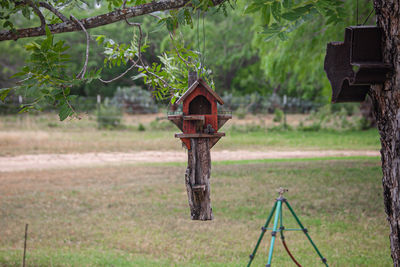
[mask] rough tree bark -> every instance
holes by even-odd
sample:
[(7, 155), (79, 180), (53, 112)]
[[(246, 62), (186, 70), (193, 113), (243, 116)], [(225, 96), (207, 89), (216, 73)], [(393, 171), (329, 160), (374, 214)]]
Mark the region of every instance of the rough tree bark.
[(209, 138), (191, 138), (191, 148), (188, 152), (188, 165), (185, 176), (185, 181), (188, 195), (188, 199), (192, 220), (212, 220), (213, 218), (210, 196), (210, 185), (211, 163), (209, 142)]
[(400, 4), (399, 0), (374, 0), (374, 6), (376, 13), (378, 26), (382, 27), (384, 32), (383, 41), (383, 46), (385, 62), (392, 63), (394, 70), (389, 80), (382, 86), (374, 85), (369, 92), (374, 105), (374, 110), (381, 139), (381, 156), (383, 177), (382, 179), (385, 210), (390, 227), (390, 234), (391, 254), (393, 261), (395, 267), (400, 266)]
[[(191, 148), (188, 152), (188, 165), (185, 176), (185, 181), (192, 220), (212, 220), (213, 218), (210, 196), (210, 186), (211, 162), (209, 138), (191, 138)], [(190, 72), (188, 82), (189, 86), (195, 82), (197, 78), (197, 73), (193, 72)]]

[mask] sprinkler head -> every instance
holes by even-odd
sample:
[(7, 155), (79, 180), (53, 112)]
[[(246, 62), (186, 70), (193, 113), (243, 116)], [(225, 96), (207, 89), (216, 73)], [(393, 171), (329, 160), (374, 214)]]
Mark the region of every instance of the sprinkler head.
[(288, 192), (288, 189), (281, 187), (276, 191), (278, 192), (280, 197), (283, 197), (283, 194), (286, 192)]

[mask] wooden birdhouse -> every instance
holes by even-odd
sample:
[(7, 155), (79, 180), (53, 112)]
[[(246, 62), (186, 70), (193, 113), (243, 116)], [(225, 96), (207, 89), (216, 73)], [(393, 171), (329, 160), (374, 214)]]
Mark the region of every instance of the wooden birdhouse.
[(382, 47), (382, 29), (375, 26), (354, 26), (346, 28), (344, 42), (331, 42), (327, 44), (327, 49), (324, 66), (325, 71), (332, 87), (332, 103), (343, 102), (363, 102), (371, 85), (382, 83), (386, 80), (387, 74), (391, 69), (391, 65), (383, 62)]
[[(232, 116), (231, 113), (218, 111), (218, 105), (223, 105), (223, 101), (218, 94), (209, 87), (205, 81), (200, 78), (197, 79), (197, 72), (189, 72), (189, 89), (171, 106), (172, 114), (168, 115), (168, 119), (170, 120), (182, 130), (182, 133), (175, 134), (175, 138), (180, 138), (185, 146), (188, 150), (188, 166), (185, 173), (185, 182), (190, 210), (192, 220), (212, 220), (213, 217), (212, 212), (210, 194), (211, 160), (210, 149), (226, 134), (218, 131)], [(182, 107), (182, 112), (176, 112), (181, 105)]]
[(210, 138), (210, 148), (214, 146), (225, 133), (217, 131), (233, 116), (230, 114), (219, 114), (218, 109), (218, 104), (223, 105), (224, 103), (220, 96), (216, 92), (211, 89), (203, 79), (199, 78), (188, 89), (176, 102), (177, 105), (182, 104), (182, 114), (169, 115), (168, 118), (182, 130), (182, 133), (175, 134), (175, 137), (180, 138), (188, 150), (191, 148), (190, 142), (190, 138)]

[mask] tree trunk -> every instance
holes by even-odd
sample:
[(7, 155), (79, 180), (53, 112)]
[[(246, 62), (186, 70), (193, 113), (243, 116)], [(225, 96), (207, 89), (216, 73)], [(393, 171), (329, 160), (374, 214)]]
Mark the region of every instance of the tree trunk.
[(185, 176), (185, 180), (188, 196), (188, 200), (190, 208), (192, 220), (213, 220), (210, 196), (210, 182), (211, 164), (209, 140), (208, 138), (191, 138), (191, 148), (188, 152), (188, 165)]
[(366, 120), (366, 124), (365, 127), (368, 128), (372, 128), (376, 127), (376, 121), (374, 109), (374, 106), (370, 97), (367, 97), (365, 101), (360, 104), (360, 110), (362, 117)]
[(381, 156), (383, 177), (382, 179), (385, 210), (390, 227), (390, 233), (391, 255), (395, 266), (400, 267), (400, 60), (400, 9), (398, 0), (374, 0), (374, 5), (377, 17), (377, 25), (383, 28), (383, 49), (385, 62), (393, 64), (393, 71), (392, 75), (383, 86), (379, 85), (371, 86), (370, 95), (374, 105), (374, 110), (378, 127), (381, 137)]

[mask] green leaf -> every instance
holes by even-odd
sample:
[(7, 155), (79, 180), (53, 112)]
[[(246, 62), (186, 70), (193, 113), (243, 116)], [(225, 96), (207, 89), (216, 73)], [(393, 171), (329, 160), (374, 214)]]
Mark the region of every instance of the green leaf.
[(50, 32), (49, 28), (47, 24), (45, 26), (45, 30), (47, 38), (51, 39), (50, 38), (52, 37), (51, 30)]
[(186, 23), (187, 24), (191, 26), (192, 29), (193, 27), (193, 22), (190, 11), (188, 10), (190, 9), (184, 9), (184, 12)]
[(0, 89), (0, 100), (4, 102), (5, 100), (5, 99), (11, 90), (11, 88), (4, 88)]
[(34, 109), (34, 107), (29, 105), (25, 106), (22, 106), (19, 112), (18, 113), (20, 114), (25, 112), (29, 112), (27, 111)]
[(166, 21), (168, 31), (173, 32), (174, 28), (175, 28), (174, 25), (174, 21), (172, 17), (168, 17)]
[(6, 20), (3, 24), (3, 27), (6, 28), (8, 27), (12, 29), (13, 27), (13, 23), (7, 20), (7, 22)]
[(164, 27), (164, 26), (166, 23), (167, 18), (162, 18), (164, 19), (159, 20), (157, 24), (154, 28), (155, 29), (150, 32), (152, 33), (157, 32), (165, 28)]
[(31, 15), (29, 8), (26, 6), (25, 5), (22, 9), (22, 13), (25, 18), (29, 20), (30, 20), (30, 13)]
[(198, 0), (193, 0), (191, 1), (193, 5), (195, 8), (199, 7), (200, 3), (200, 1)]
[(16, 73), (9, 78), (14, 78), (22, 76), (27, 74), (27, 72), (23, 71)]
[(138, 73), (140, 74), (131, 77), (132, 80), (136, 80), (142, 78), (142, 77), (146, 77), (146, 74), (142, 73)]
[(34, 51), (38, 49), (39, 51), (41, 48), (41, 44), (40, 46), (37, 42), (33, 41), (34, 42), (31, 42), (26, 45), (25, 44), (25, 49), (29, 51), (30, 50)]
[(69, 96), (70, 92), (70, 88), (68, 87), (64, 89), (64, 94), (65, 96)]
[(69, 116), (73, 114), (73, 111), (65, 101), (60, 107), (59, 112), (59, 117), (60, 121), (62, 121), (69, 117)]
[(284, 8), (291, 8), (292, 4), (293, 4), (292, 1), (293, 0), (283, 0), (283, 4)]
[(99, 45), (103, 43), (105, 39), (105, 35), (99, 35), (96, 37), (96, 41)]
[(263, 25), (269, 25), (270, 21), (271, 10), (271, 6), (270, 5), (267, 5), (263, 6), (261, 10), (262, 20)]
[(296, 8), (290, 11), (283, 14), (282, 15), (283, 18), (287, 20), (292, 21), (296, 20), (301, 17), (305, 15), (306, 13), (310, 12), (310, 11), (313, 7), (314, 6), (310, 4), (305, 6), (297, 8)]
[(186, 20), (185, 19), (185, 9), (180, 9), (177, 15), (177, 19), (178, 23), (184, 25)]
[(287, 34), (285, 32), (281, 32), (278, 34), (278, 38), (279, 37), (281, 41), (286, 41), (288, 38)]
[(277, 22), (280, 22), (281, 16), (281, 3), (279, 2), (274, 2), (272, 5), (271, 12), (272, 10), (272, 14), (274, 18)]
[(265, 27), (264, 31), (262, 32), (265, 34), (273, 34), (281, 32), (282, 27), (276, 23), (275, 23), (268, 27)]
[(247, 14), (254, 13), (260, 10), (263, 6), (263, 3), (262, 5), (254, 3), (253, 3), (249, 5), (246, 9), (244, 13)]

